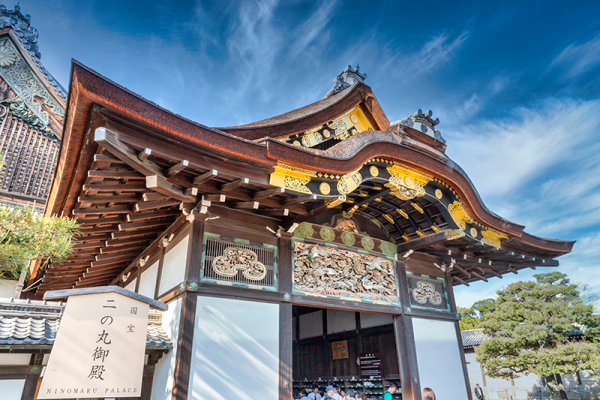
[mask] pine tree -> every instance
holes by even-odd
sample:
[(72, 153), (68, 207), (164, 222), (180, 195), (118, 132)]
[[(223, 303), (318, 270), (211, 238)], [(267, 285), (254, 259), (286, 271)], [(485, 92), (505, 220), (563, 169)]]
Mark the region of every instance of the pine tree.
[[(477, 348), (477, 359), (485, 369), (488, 376), (509, 379), (532, 373), (546, 378), (551, 393), (555, 383), (562, 399), (566, 397), (559, 374), (574, 374), (582, 370), (600, 370), (600, 349), (595, 343), (599, 324), (598, 317), (593, 314), (593, 305), (583, 303), (577, 285), (571, 283), (565, 274), (554, 272), (549, 274), (541, 274), (535, 275), (537, 282), (516, 282), (499, 291), (494, 311), (485, 315), (480, 324), (485, 333), (492, 337)], [(572, 333), (585, 330), (585, 337), (590, 340), (575, 340)]]

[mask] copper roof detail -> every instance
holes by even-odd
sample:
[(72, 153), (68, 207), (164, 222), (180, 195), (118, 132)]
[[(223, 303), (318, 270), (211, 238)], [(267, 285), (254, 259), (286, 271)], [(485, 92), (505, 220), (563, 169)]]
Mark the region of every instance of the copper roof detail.
[(334, 79), (334, 83), (332, 87), (326, 95), (325, 98), (329, 97), (338, 93), (350, 87), (357, 82), (365, 83), (363, 82), (367, 77), (367, 73), (360, 73), (360, 68), (358, 64), (357, 64), (356, 68), (353, 69), (350, 64)]

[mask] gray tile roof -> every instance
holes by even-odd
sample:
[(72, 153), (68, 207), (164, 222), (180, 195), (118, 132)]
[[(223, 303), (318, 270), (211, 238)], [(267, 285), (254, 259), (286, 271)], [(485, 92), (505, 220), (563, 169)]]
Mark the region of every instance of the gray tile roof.
[[(25, 300), (5, 298), (0, 298), (0, 349), (7, 349), (14, 346), (38, 348), (52, 345), (58, 331), (65, 303), (59, 302)], [(172, 342), (162, 326), (162, 315), (161, 311), (150, 310), (147, 329), (146, 347), (152, 349), (169, 349), (173, 347)]]
[(463, 348), (470, 348), (479, 345), (484, 341), (491, 337), (488, 335), (484, 334), (482, 329), (476, 329), (472, 330), (461, 331), (461, 335), (463, 344)]

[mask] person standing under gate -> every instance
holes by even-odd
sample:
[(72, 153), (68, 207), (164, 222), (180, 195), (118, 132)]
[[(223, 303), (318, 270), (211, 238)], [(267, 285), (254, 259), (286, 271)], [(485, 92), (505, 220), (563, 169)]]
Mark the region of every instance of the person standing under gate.
[(393, 395), (397, 390), (397, 386), (394, 382), (390, 383), (387, 390), (384, 394), (383, 400), (393, 400)]
[(313, 384), (313, 392), (308, 395), (308, 398), (311, 400), (322, 400), (322, 397), (319, 392), (319, 387), (316, 383), (314, 386)]
[(478, 400), (484, 400), (485, 398), (482, 390), (479, 384), (476, 384), (476, 386), (474, 390), (475, 396)]
[(422, 394), (422, 400), (436, 400), (436, 397), (434, 391), (430, 388), (427, 387), (423, 389)]
[(304, 389), (300, 389), (299, 394), (299, 400), (310, 400), (310, 399), (306, 394), (306, 390)]

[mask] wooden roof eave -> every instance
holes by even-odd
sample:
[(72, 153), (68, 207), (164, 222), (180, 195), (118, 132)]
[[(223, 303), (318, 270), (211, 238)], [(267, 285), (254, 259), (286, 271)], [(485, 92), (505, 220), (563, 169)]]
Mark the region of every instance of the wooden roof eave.
[[(307, 169), (331, 174), (342, 175), (356, 170), (369, 160), (378, 157), (400, 162), (408, 166), (434, 176), (445, 183), (457, 193), (462, 200), (467, 212), (482, 223), (506, 234), (510, 237), (520, 238), (525, 235), (524, 240), (528, 245), (547, 250), (562, 252), (570, 252), (574, 242), (569, 242), (539, 238), (524, 232), (525, 226), (514, 223), (504, 219), (491, 212), (482, 202), (475, 188), (466, 174), (449, 158), (444, 153), (430, 149), (425, 149), (423, 145), (414, 140), (405, 137), (400, 139), (386, 140), (373, 140), (365, 141), (364, 145), (350, 150), (339, 156), (335, 152), (335, 146), (327, 151), (319, 151), (309, 150), (290, 145), (273, 139), (266, 139), (267, 150), (267, 157), (277, 161), (298, 166)], [(360, 134), (347, 139), (344, 143), (359, 139)], [(394, 135), (387, 132), (381, 134)]]
[[(265, 125), (224, 127), (218, 129), (236, 136), (250, 140), (257, 140), (267, 138), (279, 138), (306, 131), (324, 124), (338, 117), (360, 105), (362, 109), (377, 130), (388, 130), (390, 123), (370, 87), (362, 82), (357, 82), (351, 87), (339, 93), (341, 97), (334, 103), (297, 117), (285, 120), (278, 123), (265, 123)], [(319, 103), (317, 102), (302, 108), (308, 108)], [(264, 121), (275, 120), (275, 117)], [(285, 113), (279, 117), (285, 117)]]

